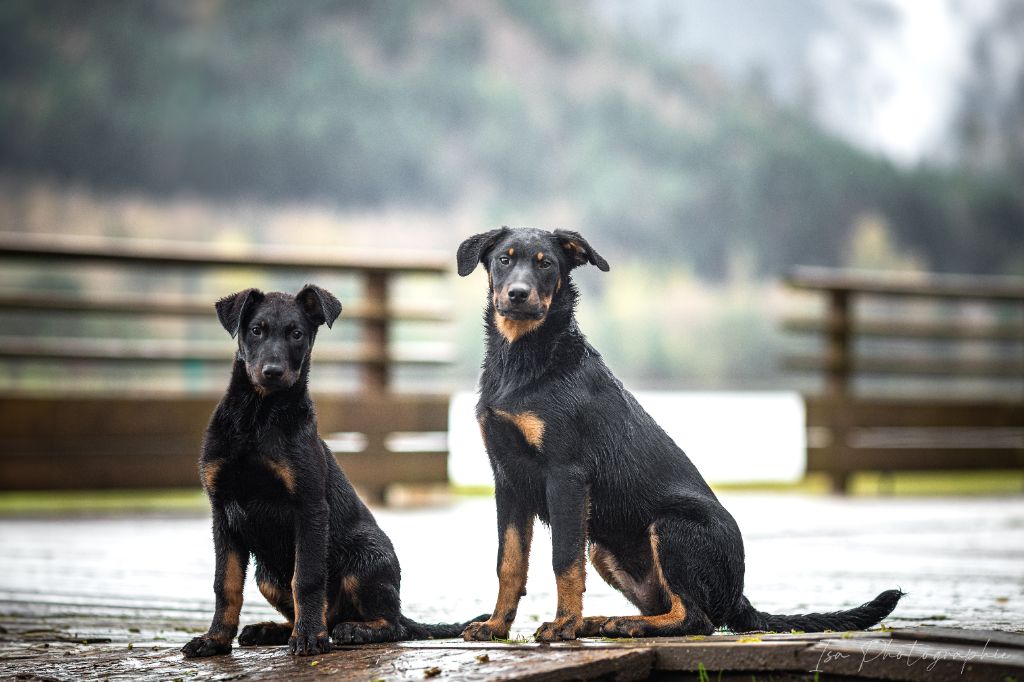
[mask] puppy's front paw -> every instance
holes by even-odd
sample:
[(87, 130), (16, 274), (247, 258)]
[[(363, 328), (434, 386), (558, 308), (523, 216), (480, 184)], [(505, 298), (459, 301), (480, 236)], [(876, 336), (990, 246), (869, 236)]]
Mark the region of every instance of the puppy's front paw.
[(303, 656), (316, 655), (330, 651), (331, 646), (327, 631), (323, 630), (315, 634), (307, 634), (299, 631), (288, 639), (289, 652), (294, 655)]
[(568, 616), (570, 617), (558, 618), (555, 621), (543, 623), (534, 634), (535, 640), (543, 642), (566, 641), (571, 641), (577, 639), (580, 629), (580, 619), (575, 616)]
[(509, 631), (509, 626), (507, 623), (490, 620), (485, 621), (471, 622), (465, 629), (462, 634), (465, 641), (491, 641), (495, 639), (503, 639), (507, 638)]
[(198, 657), (204, 657), (227, 654), (231, 651), (231, 643), (222, 639), (214, 637), (204, 634), (193, 639), (182, 647), (181, 650), (185, 657), (191, 658)]

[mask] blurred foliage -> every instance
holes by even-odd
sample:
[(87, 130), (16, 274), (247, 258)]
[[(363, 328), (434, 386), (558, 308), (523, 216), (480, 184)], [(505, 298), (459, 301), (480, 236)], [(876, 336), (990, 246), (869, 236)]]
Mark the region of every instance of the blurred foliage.
[(193, 194), (227, 200), (254, 198), (267, 202), (310, 201), (345, 207), (417, 206), (437, 209), (473, 200), (510, 223), (560, 201), (571, 207), (564, 216), (600, 243), (658, 261), (688, 264), (697, 275), (724, 278), (736, 253), (745, 254), (759, 273), (775, 273), (793, 263), (842, 265), (862, 216), (879, 216), (896, 251), (913, 253), (917, 264), (934, 269), (982, 272), (1024, 271), (1024, 193), (1015, 179), (930, 170), (901, 170), (821, 132), (801, 113), (779, 109), (758, 92), (732, 90), (705, 69), (671, 60), (655, 49), (600, 31), (582, 0), (554, 4), (535, 0), (416, 2), (412, 0), (307, 0), (299, 4), (264, 0), (91, 0), (10, 0), (0, 5), (0, 169), (17, 175), (160, 195)]

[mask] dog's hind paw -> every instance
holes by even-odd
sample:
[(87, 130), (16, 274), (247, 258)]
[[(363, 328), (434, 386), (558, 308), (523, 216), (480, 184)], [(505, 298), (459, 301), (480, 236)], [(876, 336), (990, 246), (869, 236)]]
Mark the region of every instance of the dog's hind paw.
[(626, 617), (624, 618), (610, 618), (600, 627), (601, 634), (607, 637), (620, 638), (636, 638), (644, 635), (645, 629), (643, 623), (636, 618)]
[(289, 651), (292, 655), (305, 656), (316, 655), (330, 651), (331, 647), (330, 640), (325, 630), (314, 635), (302, 634), (301, 633), (290, 637), (288, 641)]
[(565, 618), (558, 618), (552, 622), (546, 622), (541, 625), (534, 634), (535, 639), (540, 642), (569, 641), (577, 639), (580, 629), (581, 624), (579, 618), (573, 616)]
[(181, 648), (183, 655), (188, 658), (203, 657), (226, 654), (230, 652), (232, 647), (230, 641), (224, 641), (219, 639), (213, 638), (208, 635), (204, 634), (193, 639)]
[(470, 622), (461, 634), (465, 641), (491, 641), (497, 639), (504, 639), (508, 637), (509, 628), (507, 624), (503, 623), (498, 623), (492, 620)]
[(271, 622), (264, 622), (245, 626), (241, 631), (238, 637), (238, 644), (244, 647), (264, 645), (283, 645), (288, 643), (292, 629), (291, 625)]
[(404, 628), (396, 624), (386, 622), (375, 624), (360, 622), (341, 622), (336, 625), (332, 632), (332, 640), (336, 646), (345, 645), (397, 641), (405, 639), (406, 633)]

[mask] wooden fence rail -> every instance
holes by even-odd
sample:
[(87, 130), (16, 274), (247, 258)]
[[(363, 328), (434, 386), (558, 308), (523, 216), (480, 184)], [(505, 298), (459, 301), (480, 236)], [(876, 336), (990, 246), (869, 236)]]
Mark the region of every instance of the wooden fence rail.
[[(100, 265), (121, 274), (132, 268), (149, 274), (181, 272), (211, 274), (235, 270), (258, 273), (248, 285), (268, 289), (267, 278), (289, 273), (313, 280), (318, 276), (350, 275), (361, 281), (361, 299), (345, 299), (341, 323), (360, 326), (359, 338), (346, 344), (322, 340), (313, 351), (316, 365), (354, 365), (359, 373), (357, 393), (331, 393), (315, 390), (321, 433), (348, 432), (362, 434), (362, 452), (337, 454), (353, 481), (371, 497), (380, 498), (390, 482), (446, 483), (447, 451), (397, 452), (392, 445), (396, 433), (447, 432), (447, 395), (436, 393), (398, 394), (393, 391), (393, 372), (400, 366), (446, 367), (452, 355), (447, 341), (395, 342), (392, 331), (396, 322), (435, 325), (449, 320), (449, 308), (433, 299), (391, 302), (394, 281), (409, 274), (438, 279), (449, 272), (444, 255), (314, 250), (285, 247), (227, 247), (197, 243), (0, 233), (0, 264), (20, 265), (33, 275), (63, 273), (77, 282), (78, 290), (48, 289), (6, 278), (0, 289), (0, 319), (15, 314), (46, 321), (56, 314), (72, 314), (85, 320), (111, 316), (144, 324), (174, 320), (217, 326), (212, 297), (192, 293), (116, 291), (91, 285), (88, 276), (78, 277), (82, 266)], [(151, 487), (194, 485), (197, 481), (195, 466), (202, 433), (219, 394), (209, 391), (166, 391), (155, 378), (139, 390), (79, 390), (72, 380), (6, 391), (0, 402), (0, 489)], [(71, 336), (53, 331), (58, 323), (27, 333), (9, 324), (0, 329), (0, 362), (22, 366), (34, 362), (74, 368), (81, 363), (129, 365), (144, 374), (161, 366), (230, 365), (233, 341), (186, 337), (143, 338), (133, 335), (94, 337)]]
[[(824, 318), (797, 317), (784, 321), (784, 328), (798, 334), (819, 334), (824, 341), (822, 353), (787, 356), (786, 365), (793, 370), (823, 372), (823, 394), (805, 396), (809, 429), (807, 471), (829, 473), (835, 490), (846, 490), (855, 471), (991, 469), (1024, 470), (1024, 281), (1014, 278), (953, 275), (890, 275), (800, 267), (787, 277), (787, 284), (796, 289), (821, 293), (827, 299)], [(899, 397), (859, 389), (858, 380), (867, 377), (884, 377), (904, 381), (926, 377), (956, 384), (998, 382), (1003, 390), (988, 396), (957, 397), (954, 391), (900, 393)], [(938, 315), (940, 319), (908, 319), (904, 311), (911, 301), (933, 301), (955, 306), (971, 305), (988, 313), (982, 316)], [(885, 350), (866, 352), (860, 347), (865, 340), (912, 344), (912, 353)], [(862, 302), (884, 302), (891, 311), (883, 317), (859, 309)], [(935, 353), (935, 344), (945, 345), (947, 352)], [(974, 352), (965, 353), (968, 343)]]

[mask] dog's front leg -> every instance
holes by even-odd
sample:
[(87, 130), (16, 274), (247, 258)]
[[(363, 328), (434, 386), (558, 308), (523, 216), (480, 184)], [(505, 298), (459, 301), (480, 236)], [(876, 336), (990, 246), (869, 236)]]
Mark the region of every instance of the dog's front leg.
[(549, 514), (553, 547), (553, 565), (557, 588), (557, 611), (554, 621), (543, 623), (535, 633), (535, 638), (540, 641), (573, 640), (577, 638), (583, 625), (582, 610), (582, 601), (585, 588), (585, 553), (587, 514), (587, 489), (581, 478), (569, 472), (562, 472), (549, 478), (546, 487), (546, 498)]
[(216, 563), (214, 584), (215, 598), (215, 613), (208, 632), (193, 639), (182, 648), (182, 653), (187, 657), (199, 657), (230, 653), (231, 643), (237, 632), (243, 597), (243, 587), (250, 553), (240, 539), (229, 527), (221, 503), (213, 502), (212, 506), (213, 518), (213, 531)]
[(292, 588), (295, 616), (294, 626), (289, 642), (289, 652), (298, 655), (316, 655), (330, 650), (330, 642), (326, 624), (326, 562), (329, 522), (329, 507), (326, 500), (321, 499), (314, 503), (302, 505), (296, 515), (295, 527), (296, 551)]
[(522, 507), (521, 493), (508, 481), (496, 481), (496, 502), (499, 534), (498, 539), (497, 571), (499, 582), (499, 591), (492, 617), (485, 621), (470, 623), (462, 633), (465, 640), (488, 641), (507, 638), (511, 626), (515, 619), (520, 599), (525, 593), (533, 525), (535, 514)]

